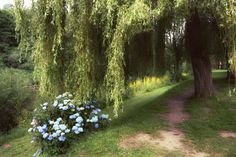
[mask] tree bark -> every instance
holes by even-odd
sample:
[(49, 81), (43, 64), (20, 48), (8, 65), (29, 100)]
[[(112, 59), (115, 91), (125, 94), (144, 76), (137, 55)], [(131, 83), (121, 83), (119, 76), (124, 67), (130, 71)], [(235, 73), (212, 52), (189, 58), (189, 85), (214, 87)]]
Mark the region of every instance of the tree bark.
[(191, 57), (194, 78), (195, 96), (198, 97), (208, 97), (213, 95), (213, 86), (211, 70), (211, 64), (209, 56), (207, 50), (207, 37), (206, 39), (207, 32), (206, 34), (208, 23), (209, 25), (208, 19), (204, 20), (204, 18), (199, 16), (198, 12), (196, 10), (192, 12), (190, 17), (187, 21), (186, 26), (186, 45)]

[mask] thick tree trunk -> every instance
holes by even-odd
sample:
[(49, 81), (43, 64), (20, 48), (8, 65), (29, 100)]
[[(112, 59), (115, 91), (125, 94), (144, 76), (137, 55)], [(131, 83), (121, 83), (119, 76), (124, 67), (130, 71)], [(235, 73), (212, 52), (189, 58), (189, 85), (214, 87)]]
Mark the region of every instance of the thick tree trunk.
[(209, 57), (207, 55), (205, 56), (200, 56), (193, 54), (192, 54), (191, 58), (193, 71), (194, 77), (195, 97), (205, 97), (212, 96), (213, 94), (213, 87), (211, 71), (211, 65)]
[(204, 20), (201, 16), (201, 20), (197, 11), (194, 11), (189, 19), (186, 24), (186, 45), (191, 57), (194, 78), (195, 96), (198, 97), (205, 97), (212, 96), (213, 94), (213, 87), (211, 69), (211, 64), (209, 56), (207, 50), (207, 40), (206, 36), (207, 26), (209, 24), (207, 20)]

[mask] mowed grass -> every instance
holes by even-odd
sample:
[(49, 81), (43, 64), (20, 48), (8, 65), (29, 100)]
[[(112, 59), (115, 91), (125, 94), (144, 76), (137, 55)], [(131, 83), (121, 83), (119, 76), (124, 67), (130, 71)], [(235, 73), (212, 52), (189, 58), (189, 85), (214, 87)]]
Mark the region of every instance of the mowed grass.
[[(123, 149), (118, 146), (121, 139), (127, 136), (132, 135), (139, 132), (151, 133), (155, 133), (158, 129), (162, 129), (166, 127), (166, 123), (160, 119), (160, 114), (167, 112), (167, 108), (165, 102), (168, 98), (177, 93), (187, 86), (191, 83), (187, 80), (185, 83), (172, 85), (157, 89), (151, 92), (136, 96), (124, 102), (124, 111), (120, 113), (119, 118), (113, 120), (110, 126), (103, 130), (97, 131), (99, 132), (88, 133), (75, 143), (73, 143), (67, 154), (61, 156), (69, 157), (88, 156), (94, 157), (95, 156), (101, 157), (112, 156), (128, 156), (140, 156), (151, 157), (159, 155), (170, 157), (175, 157), (178, 152), (170, 152), (160, 149), (153, 148), (147, 147), (142, 147), (135, 149)], [(22, 134), (22, 129), (19, 128), (14, 130), (8, 135), (0, 137), (0, 144), (8, 144), (11, 146), (8, 148), (0, 147), (0, 156), (3, 157), (31, 157), (36, 150), (37, 149), (34, 145), (30, 143), (31, 139), (30, 135), (27, 134), (27, 129), (24, 129), (26, 134)]]
[(219, 132), (224, 131), (236, 132), (236, 93), (232, 93), (232, 97), (229, 97), (229, 87), (233, 87), (235, 85), (228, 85), (226, 78), (226, 71), (219, 70), (221, 71), (214, 71), (213, 75), (215, 79), (214, 80), (215, 87), (216, 89), (216, 93), (215, 97), (207, 99), (194, 99), (189, 101), (186, 106), (186, 111), (191, 114), (191, 119), (185, 122), (180, 126), (185, 132), (188, 139), (192, 140), (198, 150), (204, 151), (210, 153), (212, 157), (216, 156), (229, 157), (236, 157), (236, 139), (230, 138), (226, 139), (219, 136)]

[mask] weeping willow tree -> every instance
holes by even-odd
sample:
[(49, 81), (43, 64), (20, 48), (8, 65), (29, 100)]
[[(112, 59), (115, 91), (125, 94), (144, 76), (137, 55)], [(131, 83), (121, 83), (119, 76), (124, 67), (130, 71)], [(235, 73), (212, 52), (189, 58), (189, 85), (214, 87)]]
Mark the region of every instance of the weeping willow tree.
[[(207, 1), (201, 0), (203, 1), (189, 1), (188, 3), (189, 13), (186, 24), (186, 39), (187, 47), (190, 53), (191, 57), (192, 64), (194, 77), (195, 93), (196, 97), (202, 97), (209, 96), (213, 95), (213, 86), (211, 72), (211, 64), (209, 56), (209, 44), (211, 39), (208, 38), (209, 34), (209, 29), (215, 24), (219, 28), (222, 24), (228, 27), (229, 23), (224, 22), (221, 20), (229, 20), (230, 18), (226, 15), (222, 14), (222, 12), (227, 14), (227, 10), (228, 10), (230, 5), (235, 7), (234, 1), (214, 0), (216, 1)], [(235, 37), (233, 40), (235, 41)]]
[(40, 85), (39, 88), (40, 94), (45, 97), (49, 97), (53, 95), (61, 93), (64, 89), (64, 67), (65, 69), (64, 61), (65, 51), (64, 47), (65, 41), (64, 39), (65, 35), (66, 5), (66, 1), (58, 0), (53, 1), (45, 0), (41, 0), (33, 3), (32, 10), (36, 11), (32, 15), (31, 23), (33, 21), (32, 27), (26, 26), (24, 25), (28, 19), (25, 19), (22, 13), (24, 3), (20, 0), (15, 0), (16, 8), (16, 16), (17, 28), (21, 33), (20, 39), (22, 45), (29, 44), (28, 40), (29, 36), (24, 32), (27, 32), (28, 27), (32, 29), (31, 33), (31, 37), (35, 37), (33, 41), (33, 56), (35, 64), (35, 71), (34, 71), (36, 79), (38, 80)]
[(152, 30), (152, 20), (153, 16), (157, 16), (161, 13), (159, 9), (153, 10), (146, 4), (145, 4), (143, 0), (136, 0), (130, 7), (122, 9), (119, 14), (122, 15), (118, 19), (117, 27), (112, 41), (110, 47), (110, 52), (108, 55), (108, 65), (106, 79), (108, 90), (109, 97), (114, 103), (114, 111), (117, 115), (120, 106), (123, 102), (123, 96), (125, 93), (125, 88), (124, 65), (124, 47), (126, 42), (136, 34), (148, 30)]
[[(27, 18), (23, 12), (23, 0), (16, 0), (16, 11), (17, 30), (20, 36), (21, 45), (30, 45), (33, 49), (33, 55), (35, 66), (35, 76), (39, 83), (39, 88), (40, 94), (44, 97), (50, 97), (65, 91), (73, 92), (78, 97), (82, 99), (95, 98), (99, 88), (102, 94), (105, 95), (108, 101), (114, 104), (114, 112), (116, 116), (126, 92), (126, 82), (125, 71), (126, 65), (124, 57), (125, 55), (125, 44), (131, 40), (136, 34), (154, 31), (153, 49), (157, 49), (153, 53), (152, 57), (154, 65), (163, 65), (163, 55), (165, 52), (166, 31), (176, 20), (172, 18), (180, 18), (183, 22), (178, 26), (182, 29), (186, 24), (185, 31), (185, 36), (186, 46), (191, 56), (193, 70), (195, 81), (195, 92), (197, 96), (208, 96), (213, 94), (212, 89), (211, 66), (207, 50), (207, 47), (203, 41), (207, 39), (204, 34), (211, 25), (211, 21), (216, 21), (218, 27), (225, 31), (224, 38), (232, 40), (227, 40), (227, 48), (231, 52), (235, 52), (235, 0), (213, 0), (209, 1), (203, 0), (162, 0), (158, 1), (154, 0), (96, 0), (92, 1), (84, 0), (41, 0), (33, 1), (31, 18)], [(98, 72), (98, 62), (103, 63), (101, 75), (99, 79), (96, 77)], [(33, 24), (28, 28), (26, 25), (28, 19)], [(157, 48), (161, 49), (161, 55), (159, 58)], [(231, 62), (235, 64), (235, 59), (231, 57)], [(104, 80), (104, 84), (100, 84), (100, 80)], [(105, 85), (105, 89), (100, 87)], [(235, 53), (229, 53), (234, 56)], [(236, 66), (232, 64), (232, 68)]]
[(69, 74), (69, 77), (68, 82), (72, 81), (70, 84), (69, 88), (76, 90), (76, 96), (82, 99), (86, 99), (92, 97), (93, 97), (95, 91), (94, 78), (94, 54), (92, 34), (92, 24), (90, 18), (90, 17), (92, 13), (92, 2), (90, 1), (78, 0), (73, 0), (70, 4), (71, 10), (71, 22), (73, 34), (74, 42), (75, 40), (74, 49), (75, 57), (74, 61), (72, 65), (72, 69), (69, 69), (69, 71), (73, 70), (71, 77)]
[(234, 0), (229, 0), (231, 1), (227, 1), (225, 10), (226, 10), (223, 15), (225, 16), (222, 16), (227, 18), (221, 18), (221, 27), (223, 31), (223, 40), (225, 45), (227, 49), (226, 51), (230, 53), (227, 53), (229, 60), (230, 68), (236, 78), (236, 20), (235, 22), (236, 14), (236, 1)]

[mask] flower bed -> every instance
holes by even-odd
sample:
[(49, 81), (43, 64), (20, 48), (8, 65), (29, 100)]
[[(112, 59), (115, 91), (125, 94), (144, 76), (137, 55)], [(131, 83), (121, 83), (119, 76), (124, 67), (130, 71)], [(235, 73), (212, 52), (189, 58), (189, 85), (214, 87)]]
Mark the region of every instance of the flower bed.
[(33, 142), (37, 143), (40, 148), (35, 154), (35, 156), (43, 152), (48, 152), (46, 153), (53, 154), (64, 153), (72, 142), (74, 141), (84, 133), (99, 129), (104, 127), (111, 121), (108, 114), (102, 114), (102, 111), (96, 101), (83, 101), (85, 102), (74, 100), (72, 95), (69, 93), (65, 93), (58, 96), (54, 101), (50, 103), (46, 103), (42, 104), (39, 108), (35, 109), (35, 116), (31, 122), (32, 128), (29, 129), (28, 132), (33, 135)]

